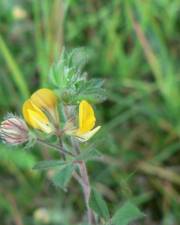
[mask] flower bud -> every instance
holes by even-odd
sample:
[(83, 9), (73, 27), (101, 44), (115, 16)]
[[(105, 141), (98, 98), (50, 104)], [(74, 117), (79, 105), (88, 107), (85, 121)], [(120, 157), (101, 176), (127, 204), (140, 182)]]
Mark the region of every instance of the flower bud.
[(22, 144), (28, 141), (28, 128), (26, 124), (22, 119), (18, 117), (13, 115), (9, 115), (7, 119), (2, 122), (0, 126), (0, 137), (4, 142), (8, 144), (15, 145)]

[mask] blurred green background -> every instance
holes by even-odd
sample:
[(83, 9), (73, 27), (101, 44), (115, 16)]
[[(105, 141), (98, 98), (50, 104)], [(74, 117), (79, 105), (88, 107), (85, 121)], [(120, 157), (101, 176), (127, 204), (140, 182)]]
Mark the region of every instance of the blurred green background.
[[(92, 183), (103, 194), (112, 212), (125, 201), (129, 199), (137, 204), (146, 215), (144, 219), (137, 223), (145, 225), (178, 225), (180, 220), (180, 172), (180, 75), (180, 0), (139, 0), (135, 1), (127, 0), (65, 0), (0, 0), (0, 119), (9, 111), (21, 113), (21, 106), (24, 100), (34, 91), (38, 88), (47, 86), (49, 68), (57, 54), (61, 52), (63, 45), (68, 49), (84, 46), (89, 50), (90, 60), (86, 68), (90, 78), (95, 77), (104, 79), (107, 92), (107, 100), (102, 104), (96, 106), (98, 121), (103, 127), (95, 139), (99, 150), (105, 155), (104, 162), (89, 162), (88, 167)], [(42, 173), (31, 170), (34, 164), (40, 160), (58, 157), (45, 149), (35, 146), (29, 152), (19, 148), (12, 149), (0, 143), (0, 225), (30, 225), (34, 224), (67, 225), (77, 224), (81, 219), (84, 211), (84, 207), (80, 189), (76, 181), (71, 181), (69, 190), (66, 194), (52, 185), (49, 179), (52, 173)]]

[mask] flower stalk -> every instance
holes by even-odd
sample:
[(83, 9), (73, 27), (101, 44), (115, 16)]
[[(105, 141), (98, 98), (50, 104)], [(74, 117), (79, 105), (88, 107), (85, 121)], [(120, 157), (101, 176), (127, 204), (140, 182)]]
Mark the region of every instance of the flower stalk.
[[(93, 212), (89, 206), (89, 201), (91, 192), (91, 188), (90, 184), (89, 177), (86, 165), (86, 163), (82, 160), (78, 162), (78, 164), (81, 180), (82, 178), (81, 186), (83, 191), (84, 199), (87, 211), (88, 221), (89, 224), (95, 224), (95, 217)], [(75, 149), (76, 154), (80, 154), (79, 143), (78, 143), (72, 138), (71, 137), (71, 141), (74, 151)]]
[[(93, 212), (89, 206), (89, 202), (91, 189), (90, 185), (89, 178), (85, 162), (82, 160), (81, 160), (77, 162), (78, 164), (80, 176), (76, 171), (73, 175), (73, 176), (78, 182), (81, 185), (84, 197), (84, 201), (86, 206), (87, 212), (88, 221), (89, 225), (93, 225), (95, 221), (95, 218)], [(61, 155), (63, 158), (63, 160), (66, 160), (66, 156), (67, 150), (64, 149), (63, 144), (61, 138), (62, 137), (58, 137), (59, 141), (59, 147), (61, 154)], [(80, 152), (77, 144), (76, 146), (74, 141), (73, 143), (72, 141), (73, 147), (75, 150), (78, 155)], [(72, 152), (71, 155), (75, 156)]]
[(95, 223), (95, 219), (94, 214), (90, 207), (89, 206), (89, 201), (91, 192), (91, 188), (89, 180), (89, 178), (85, 162), (83, 161), (82, 160), (79, 164), (79, 169), (82, 180), (83, 181), (82, 186), (83, 191), (84, 195), (84, 199), (86, 206), (88, 219), (88, 223), (91, 225)]
[[(63, 160), (66, 160), (66, 154), (65, 156), (66, 149), (65, 151), (63, 145), (63, 143), (60, 136), (58, 136), (58, 140), (60, 148), (63, 149), (62, 153), (61, 151), (61, 156)], [(71, 155), (72, 155), (72, 154), (71, 153)]]

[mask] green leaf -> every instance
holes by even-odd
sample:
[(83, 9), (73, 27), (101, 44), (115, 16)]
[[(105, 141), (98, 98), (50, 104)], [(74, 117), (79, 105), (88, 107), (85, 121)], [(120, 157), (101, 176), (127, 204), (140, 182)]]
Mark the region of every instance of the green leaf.
[(107, 220), (110, 217), (108, 208), (106, 203), (100, 194), (94, 189), (92, 189), (89, 203), (90, 207), (101, 217), (102, 217)]
[(109, 224), (114, 225), (127, 225), (131, 222), (139, 218), (142, 218), (144, 215), (135, 205), (129, 202), (125, 203), (120, 209), (118, 209), (112, 218), (111, 223)]
[(74, 96), (77, 102), (78, 101), (85, 99), (90, 101), (94, 103), (98, 103), (103, 101), (105, 100), (107, 96), (106, 92), (102, 87), (104, 83), (104, 80), (100, 79), (93, 79), (89, 80), (85, 79), (82, 79), (77, 82), (76, 83), (76, 90), (77, 94)]
[(11, 150), (13, 149), (9, 149), (4, 145), (0, 145), (0, 163), (3, 164), (7, 165), (14, 164), (18, 167), (24, 169), (28, 169), (28, 170), (32, 168), (35, 163), (37, 163), (37, 158), (31, 152), (27, 153), (24, 149), (16, 149), (18, 148)]
[(33, 169), (45, 170), (56, 167), (61, 166), (63, 166), (67, 164), (68, 163), (60, 160), (44, 160), (46, 161), (41, 161), (34, 166)]
[(84, 150), (81, 154), (76, 157), (76, 160), (82, 160), (86, 161), (93, 160), (101, 156), (101, 154), (98, 150), (94, 149), (87, 149), (89, 150)]
[(72, 53), (71, 54), (71, 65), (76, 68), (77, 68), (78, 71), (82, 71), (83, 67), (86, 65), (89, 60), (89, 53), (90, 53), (88, 49), (83, 47), (79, 47), (81, 48), (77, 48), (73, 49)]
[(52, 180), (55, 186), (62, 188), (64, 190), (66, 190), (66, 188), (72, 176), (73, 170), (74, 172), (74, 168), (73, 164), (69, 164), (67, 165), (57, 172), (52, 178)]
[(104, 81), (101, 79), (93, 79), (87, 80), (87, 73), (82, 71), (84, 67), (88, 60), (88, 51), (83, 48), (78, 48), (71, 51), (72, 52), (67, 52), (64, 50), (62, 54), (60, 59), (55, 62), (51, 67), (49, 74), (50, 82), (52, 86), (56, 88), (56, 92), (59, 98), (63, 102), (67, 104), (78, 104), (81, 100), (85, 99), (93, 103), (97, 103), (101, 102), (105, 100), (107, 95), (103, 87)]

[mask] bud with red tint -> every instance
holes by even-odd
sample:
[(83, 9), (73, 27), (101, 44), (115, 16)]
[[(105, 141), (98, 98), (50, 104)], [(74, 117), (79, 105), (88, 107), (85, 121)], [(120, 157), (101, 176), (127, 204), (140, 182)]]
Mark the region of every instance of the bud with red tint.
[(7, 119), (3, 121), (2, 122), (0, 126), (0, 137), (2, 141), (8, 144), (15, 145), (22, 144), (28, 141), (28, 128), (25, 122), (20, 118), (11, 114), (9, 115), (8, 115)]

